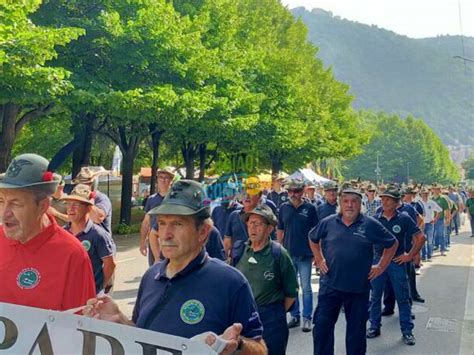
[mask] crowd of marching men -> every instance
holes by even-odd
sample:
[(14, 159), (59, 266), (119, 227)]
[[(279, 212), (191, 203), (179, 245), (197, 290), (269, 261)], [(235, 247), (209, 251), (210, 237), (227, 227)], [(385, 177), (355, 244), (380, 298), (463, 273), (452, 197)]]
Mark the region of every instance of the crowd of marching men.
[[(191, 180), (175, 180), (175, 173), (165, 168), (157, 172), (157, 193), (147, 198), (140, 234), (140, 252), (147, 257), (150, 267), (142, 278), (132, 319), (122, 314), (112, 298), (116, 249), (111, 230), (112, 205), (108, 197), (96, 189), (97, 174), (85, 166), (72, 181), (74, 186), (70, 194), (64, 194), (61, 177), (48, 169), (48, 160), (34, 154), (23, 154), (15, 158), (0, 179), (0, 277), (5, 282), (0, 291), (0, 301), (62, 311), (81, 306), (85, 315), (189, 338), (210, 331), (205, 340), (208, 345), (225, 344), (218, 350), (225, 354), (239, 351), (243, 354), (285, 354), (290, 329), (300, 327), (303, 332), (312, 332), (315, 355), (334, 353), (334, 327), (340, 311), (344, 311), (347, 323), (346, 344), (348, 354), (366, 353), (366, 340), (381, 335), (381, 317), (392, 315), (397, 302), (403, 343), (415, 345), (412, 302), (426, 302), (416, 288), (416, 271), (425, 262), (431, 262), (434, 252), (444, 256), (449, 250), (452, 233), (457, 234), (467, 218), (474, 229), (474, 189), (446, 187), (435, 183), (430, 186), (397, 186), (355, 181), (339, 184), (333, 180), (319, 187), (303, 180), (273, 176), (272, 191), (265, 191), (256, 177), (246, 178), (243, 191), (222, 199), (211, 207), (204, 186)], [(314, 308), (311, 276), (314, 270), (319, 276), (318, 301)]]

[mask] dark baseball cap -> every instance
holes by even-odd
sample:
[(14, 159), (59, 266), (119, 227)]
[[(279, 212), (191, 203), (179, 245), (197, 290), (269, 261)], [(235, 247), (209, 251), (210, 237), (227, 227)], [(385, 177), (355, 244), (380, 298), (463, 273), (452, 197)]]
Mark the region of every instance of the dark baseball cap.
[(275, 226), (277, 225), (277, 219), (271, 208), (267, 205), (265, 204), (261, 204), (256, 206), (253, 210), (242, 215), (242, 220), (246, 223), (250, 216), (251, 215), (253, 214), (261, 216), (266, 219), (267, 222), (272, 225)]
[(192, 180), (181, 179), (173, 184), (160, 205), (160, 206), (154, 208), (147, 213), (151, 215), (176, 215), (191, 216), (195, 215), (199, 217), (206, 218), (210, 216), (210, 201), (202, 184)]

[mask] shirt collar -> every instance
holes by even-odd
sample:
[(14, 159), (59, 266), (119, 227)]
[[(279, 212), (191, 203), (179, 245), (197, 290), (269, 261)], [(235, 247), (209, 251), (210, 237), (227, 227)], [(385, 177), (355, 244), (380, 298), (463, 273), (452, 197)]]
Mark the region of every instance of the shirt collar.
[[(79, 234), (78, 232), (78, 236), (82, 234), (86, 234), (90, 232), (90, 231), (93, 227), (93, 223), (91, 219), (87, 219), (89, 220), (87, 221), (84, 229)], [(64, 227), (64, 229), (70, 232), (71, 230), (71, 222), (68, 222)]]
[[(202, 267), (207, 260), (208, 259), (208, 255), (205, 249), (206, 248), (202, 248), (201, 252), (182, 270), (175, 275), (172, 279), (175, 279), (179, 277), (183, 277), (189, 274), (199, 268)], [(159, 264), (158, 272), (156, 274), (154, 278), (155, 280), (168, 279), (166, 275), (166, 268), (169, 262), (169, 259), (165, 259), (164, 261)]]
[(336, 218), (336, 220), (342, 224), (347, 227), (352, 227), (354, 225), (364, 221), (365, 216), (361, 213), (359, 213), (359, 215), (356, 219), (350, 226), (346, 226), (342, 220), (342, 215), (341, 213), (337, 213)]
[(383, 218), (388, 221), (394, 220), (393, 219), (398, 217), (400, 213), (400, 208), (397, 208), (394, 213), (394, 214), (390, 220), (389, 220), (384, 216), (383, 211), (384, 213), (383, 208), (377, 216), (379, 218)]

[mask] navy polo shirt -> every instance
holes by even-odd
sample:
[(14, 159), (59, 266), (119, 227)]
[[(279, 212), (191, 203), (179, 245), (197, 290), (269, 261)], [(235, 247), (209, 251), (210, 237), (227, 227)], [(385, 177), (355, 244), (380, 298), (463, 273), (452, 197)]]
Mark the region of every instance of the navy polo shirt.
[[(111, 245), (109, 235), (104, 230), (104, 229), (95, 224), (89, 218), (84, 230), (77, 235), (76, 236), (79, 240), (88, 254), (91, 261), (96, 287), (96, 293), (99, 293), (104, 287), (103, 258), (113, 256), (114, 254), (113, 246)], [(71, 224), (69, 223), (64, 226), (64, 229), (70, 232)]]
[(226, 208), (222, 206), (216, 206), (213, 210), (211, 216), (212, 219), (216, 228), (218, 229), (221, 234), (225, 234), (225, 230), (227, 222), (231, 213), (235, 211), (238, 211), (242, 209), (242, 205), (238, 203), (233, 204), (230, 208)]
[(276, 216), (278, 216), (278, 209), (276, 205), (273, 201), (268, 198), (264, 196), (262, 196), (261, 201), (258, 203), (264, 203), (269, 207), (270, 207), (275, 215)]
[(199, 255), (171, 279), (166, 276), (167, 259), (156, 264), (147, 270), (141, 281), (132, 318), (137, 327), (173, 335), (189, 338), (207, 331), (212, 331), (219, 335), (223, 333), (227, 328), (235, 323), (242, 323), (242, 336), (254, 339), (262, 338), (263, 329), (249, 283), (238, 270), (217, 259), (209, 258), (206, 252), (202, 250)]
[(96, 190), (96, 196), (94, 202), (95, 206), (100, 209), (104, 211), (106, 216), (103, 221), (100, 225), (102, 227), (110, 234), (112, 230), (111, 228), (112, 214), (112, 205), (110, 200), (108, 196), (100, 191)]
[(318, 217), (320, 221), (328, 216), (332, 215), (337, 213), (337, 208), (338, 206), (337, 201), (334, 205), (329, 203), (326, 201), (322, 202), (317, 208), (317, 211)]
[(373, 218), (361, 214), (350, 226), (346, 226), (342, 221), (340, 214), (335, 214), (327, 217), (320, 222), (319, 226), (311, 231), (310, 238), (314, 243), (320, 243), (323, 255), (326, 261), (329, 270), (327, 274), (321, 275), (320, 284), (325, 283), (330, 287), (337, 290), (345, 292), (359, 293), (366, 292), (370, 287), (370, 283), (368, 277), (373, 261), (374, 255), (374, 246), (380, 244), (384, 248), (390, 248), (395, 242), (395, 237), (379, 222)]
[[(416, 224), (408, 215), (404, 213), (397, 210), (394, 216), (389, 220), (383, 215), (383, 211), (375, 216), (373, 217), (376, 219), (396, 237), (399, 243), (399, 245), (395, 254), (394, 257), (396, 257), (404, 253), (407, 249), (407, 245), (409, 245), (411, 250), (411, 241), (414, 235), (415, 235), (421, 231)], [(375, 247), (375, 254), (379, 257), (381, 257), (382, 251), (382, 247), (379, 245)]]
[(419, 215), (424, 216), (425, 216), (425, 213), (423, 205), (418, 201), (412, 201), (410, 205), (414, 208)]
[(273, 202), (278, 210), (279, 210), (282, 204), (288, 202), (289, 200), (287, 191), (282, 191), (279, 193), (273, 190), (267, 195), (267, 198)]
[[(156, 193), (148, 197), (147, 201), (144, 208), (145, 213), (147, 213), (154, 208), (160, 206), (164, 198), (165, 197), (159, 194), (160, 193)], [(150, 215), (150, 226), (154, 227), (156, 219), (156, 215)]]
[(221, 260), (225, 260), (224, 246), (223, 243), (221, 235), (218, 229), (214, 226), (213, 226), (209, 234), (208, 239), (206, 245), (206, 250), (209, 256), (213, 258), (216, 258)]
[(240, 217), (244, 214), (244, 209), (232, 212), (229, 217), (226, 227), (225, 237), (230, 237), (232, 241), (231, 257), (235, 257), (242, 243), (245, 243), (248, 239), (248, 234), (247, 229), (245, 224)]
[(305, 201), (297, 208), (290, 202), (282, 204), (280, 209), (277, 228), (284, 231), (284, 246), (292, 257), (312, 257), (312, 252), (309, 245), (308, 235), (310, 230), (314, 228), (319, 222), (315, 206), (308, 202)]

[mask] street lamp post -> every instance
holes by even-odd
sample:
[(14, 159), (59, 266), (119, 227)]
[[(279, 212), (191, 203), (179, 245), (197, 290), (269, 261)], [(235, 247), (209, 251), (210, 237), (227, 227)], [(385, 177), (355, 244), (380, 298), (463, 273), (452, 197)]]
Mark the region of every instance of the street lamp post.
[(381, 184), (380, 183), (381, 170), (379, 166), (379, 158), (380, 154), (381, 153), (377, 152), (376, 161), (376, 167), (375, 171), (377, 178), (377, 185)]
[(407, 171), (407, 184), (409, 184), (410, 178), (410, 169), (409, 171), (410, 167), (410, 162), (408, 162), (406, 163)]

